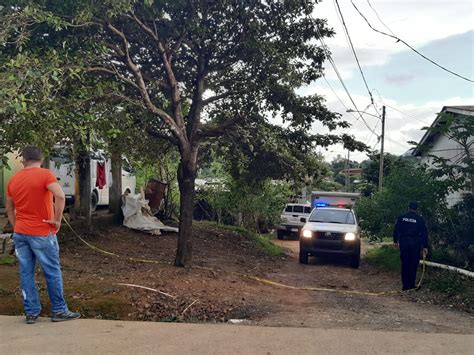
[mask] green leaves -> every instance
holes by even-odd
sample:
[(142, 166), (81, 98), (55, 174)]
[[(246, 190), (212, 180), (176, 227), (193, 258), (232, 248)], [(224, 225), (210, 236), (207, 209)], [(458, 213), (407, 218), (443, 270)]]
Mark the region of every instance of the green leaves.
[(363, 227), (369, 234), (380, 238), (384, 237), (391, 236), (395, 220), (397, 216), (406, 210), (409, 202), (414, 200), (419, 202), (421, 212), (427, 221), (430, 228), (437, 224), (439, 220), (442, 220), (446, 207), (445, 197), (448, 192), (446, 183), (442, 181), (437, 181), (433, 179), (424, 167), (418, 166), (411, 162), (399, 159), (395, 162), (385, 180), (384, 188), (373, 195), (369, 197), (363, 197), (356, 205), (356, 210), (360, 218), (365, 220)]
[[(473, 117), (460, 114), (444, 113), (439, 114), (433, 126), (426, 128), (431, 137), (425, 144), (421, 145), (415, 144), (418, 151), (427, 157), (431, 158), (432, 162), (429, 170), (434, 178), (441, 179), (445, 179), (449, 184), (450, 191), (468, 190), (474, 195), (474, 142), (473, 137), (474, 133), (474, 121)], [(445, 148), (439, 148), (433, 149), (434, 145), (432, 140), (443, 139), (450, 141)]]

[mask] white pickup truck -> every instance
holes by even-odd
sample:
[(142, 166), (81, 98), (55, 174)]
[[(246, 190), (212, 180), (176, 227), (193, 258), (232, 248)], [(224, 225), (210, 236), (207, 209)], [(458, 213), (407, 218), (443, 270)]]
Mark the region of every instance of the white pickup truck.
[(282, 239), (286, 236), (291, 236), (298, 237), (301, 229), (307, 221), (312, 210), (311, 205), (307, 204), (289, 203), (285, 207), (281, 215), (281, 222), (277, 229), (277, 238)]

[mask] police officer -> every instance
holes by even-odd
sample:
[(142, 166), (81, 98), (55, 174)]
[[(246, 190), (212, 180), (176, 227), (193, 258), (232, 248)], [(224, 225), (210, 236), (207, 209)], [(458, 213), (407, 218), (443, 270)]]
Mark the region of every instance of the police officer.
[(398, 217), (393, 234), (393, 239), (395, 247), (400, 250), (401, 266), (401, 274), (403, 286), (403, 290), (415, 289), (416, 275), (419, 263), (421, 251), (423, 247), (423, 254), (427, 253), (428, 243), (428, 236), (425, 221), (417, 212), (418, 206), (418, 202), (410, 202), (408, 212)]

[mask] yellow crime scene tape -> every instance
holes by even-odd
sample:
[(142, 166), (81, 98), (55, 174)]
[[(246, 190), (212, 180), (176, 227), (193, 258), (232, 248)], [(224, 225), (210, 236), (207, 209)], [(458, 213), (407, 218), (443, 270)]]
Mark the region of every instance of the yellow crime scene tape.
[[(212, 268), (201, 266), (193, 266), (194, 269), (197, 269), (209, 271), (213, 273), (223, 273), (249, 279), (268, 285), (276, 287), (295, 290), (310, 291), (329, 292), (347, 294), (374, 296), (381, 296), (399, 293), (402, 291), (369, 292), (354, 290), (345, 290), (329, 288), (315, 287), (302, 287), (289, 285), (256, 276), (235, 272), (217, 270)], [(79, 235), (65, 218), (63, 218), (66, 224), (77, 238), (87, 246), (92, 249), (103, 254), (130, 261), (135, 262), (147, 263), (165, 265), (171, 265), (170, 262), (155, 260), (151, 260), (122, 256), (115, 253), (104, 250), (88, 242)], [(426, 266), (425, 262), (427, 254), (423, 253), (422, 273), (419, 281), (416, 287), (419, 288), (425, 275), (425, 270)]]

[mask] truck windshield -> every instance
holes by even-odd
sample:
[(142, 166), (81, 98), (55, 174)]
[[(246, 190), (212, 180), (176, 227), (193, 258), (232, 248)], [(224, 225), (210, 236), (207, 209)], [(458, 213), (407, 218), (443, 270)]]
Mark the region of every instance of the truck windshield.
[(348, 224), (355, 224), (354, 216), (351, 211), (342, 210), (324, 209), (315, 209), (310, 217), (309, 222), (331, 223)]
[(52, 150), (52, 151), (50, 160), (54, 162), (56, 167), (59, 167), (60, 165), (73, 163), (71, 156), (71, 152), (66, 148), (61, 148), (57, 147)]
[(296, 213), (303, 213), (303, 206), (298, 205), (294, 205), (293, 208), (293, 212)]

